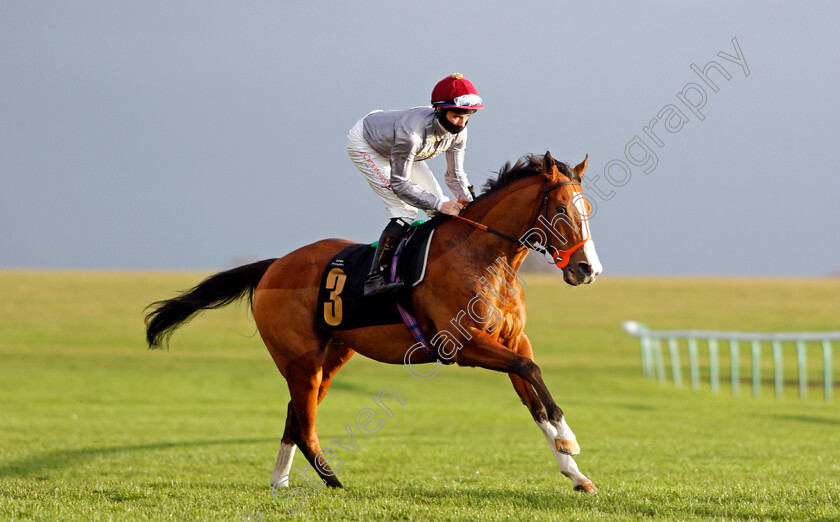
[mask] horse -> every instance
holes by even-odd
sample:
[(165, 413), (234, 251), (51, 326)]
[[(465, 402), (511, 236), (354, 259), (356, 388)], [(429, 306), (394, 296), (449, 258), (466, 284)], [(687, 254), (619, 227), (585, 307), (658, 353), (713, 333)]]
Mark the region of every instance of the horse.
[[(451, 348), (442, 354), (459, 365), (508, 373), (514, 389), (545, 436), (562, 474), (571, 480), (576, 491), (597, 492), (594, 483), (581, 473), (572, 457), (580, 452), (580, 445), (545, 384), (525, 330), (526, 313), (521, 284), (516, 273), (531, 249), (544, 254), (562, 270), (564, 282), (573, 286), (592, 283), (602, 270), (589, 230), (591, 207), (580, 185), (589, 157), (573, 168), (546, 155), (526, 155), (513, 165), (507, 161), (496, 178), (488, 180), (482, 193), (455, 217), (438, 215), (431, 219), (440, 220), (429, 248), (425, 280), (411, 291), (410, 300), (421, 330)], [(293, 456), (298, 447), (324, 483), (331, 487), (343, 487), (322, 451), (315, 424), (318, 405), (323, 401), (337, 372), (356, 353), (383, 363), (414, 365), (435, 362), (433, 354), (416, 348), (413, 338), (403, 325), (395, 324), (326, 332), (316, 328), (316, 304), (323, 271), (334, 255), (355, 242), (339, 239), (326, 239), (304, 246), (280, 258), (261, 261), (218, 273), (171, 299), (152, 303), (146, 318), (146, 336), (150, 350), (167, 344), (173, 331), (201, 311), (220, 307), (247, 296), (259, 333), (290, 392), (284, 432), (270, 484), (273, 488), (288, 487)]]

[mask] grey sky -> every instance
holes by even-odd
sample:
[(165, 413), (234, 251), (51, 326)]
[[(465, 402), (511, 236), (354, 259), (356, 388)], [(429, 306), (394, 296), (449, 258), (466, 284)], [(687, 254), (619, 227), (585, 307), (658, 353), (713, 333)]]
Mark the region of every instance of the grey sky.
[[(558, 2), (243, 2), (39, 2), (6, 0), (0, 10), (0, 267), (155, 269), (221, 269), (240, 262), (278, 256), (325, 236), (372, 242), (387, 221), (387, 213), (347, 157), (344, 138), (355, 121), (369, 111), (427, 104), (432, 85), (447, 74), (461, 72), (476, 84), (487, 108), (472, 118), (465, 168), (477, 188), (505, 162), (530, 152), (546, 152), (573, 165), (590, 154), (589, 176), (600, 175), (599, 188), (616, 192), (610, 201), (600, 199), (591, 226), (605, 274), (701, 274), (811, 276), (840, 272), (837, 148), (839, 132), (838, 64), (840, 4), (825, 2), (591, 2), (573, 6)], [(654, 127), (664, 146), (658, 147), (642, 129), (669, 103), (679, 107), (689, 119), (677, 133)], [(659, 163), (649, 175), (627, 161), (624, 146), (637, 135), (653, 150)], [(691, 81), (704, 87), (707, 97), (700, 121), (675, 96)], [(689, 67), (693, 63), (701, 68), (712, 59), (723, 65), (732, 79), (709, 73), (720, 89), (714, 93)], [(629, 182), (616, 188), (605, 181), (604, 166), (618, 158), (632, 168)], [(721, 51), (733, 56), (736, 37), (750, 72), (717, 55)], [(442, 157), (429, 164), (441, 178)]]

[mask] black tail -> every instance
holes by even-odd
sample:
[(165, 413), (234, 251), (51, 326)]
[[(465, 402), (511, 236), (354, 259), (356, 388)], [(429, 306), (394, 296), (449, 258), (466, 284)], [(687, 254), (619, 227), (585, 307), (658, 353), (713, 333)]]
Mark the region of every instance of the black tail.
[(203, 310), (219, 308), (247, 295), (252, 306), (254, 290), (268, 268), (276, 259), (269, 259), (222, 272), (209, 277), (193, 288), (172, 299), (154, 302), (147, 307), (153, 310), (146, 315), (145, 321), (147, 329), (146, 338), (150, 349), (158, 348), (168, 343), (169, 338), (176, 328), (192, 319), (197, 313)]

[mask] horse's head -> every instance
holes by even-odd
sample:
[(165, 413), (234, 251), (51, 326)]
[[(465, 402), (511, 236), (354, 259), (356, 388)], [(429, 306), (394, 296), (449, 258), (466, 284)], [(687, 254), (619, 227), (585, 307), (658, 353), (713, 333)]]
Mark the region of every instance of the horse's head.
[(602, 266), (598, 258), (591, 235), (589, 221), (592, 214), (592, 207), (583, 192), (580, 182), (588, 164), (588, 156), (578, 165), (572, 169), (560, 162), (556, 162), (548, 151), (543, 157), (542, 175), (545, 183), (542, 198), (542, 205), (535, 221), (535, 228), (546, 232), (544, 239), (548, 252), (557, 266), (563, 270), (564, 280), (571, 285), (587, 284), (593, 282), (602, 271)]

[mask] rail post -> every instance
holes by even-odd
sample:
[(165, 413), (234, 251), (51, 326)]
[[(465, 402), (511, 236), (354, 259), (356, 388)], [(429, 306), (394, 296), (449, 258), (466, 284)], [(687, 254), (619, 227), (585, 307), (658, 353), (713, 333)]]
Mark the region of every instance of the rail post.
[(799, 395), (800, 399), (805, 399), (807, 394), (807, 389), (808, 385), (807, 378), (807, 355), (805, 343), (801, 340), (796, 340), (798, 370), (799, 390)]
[(760, 371), (761, 367), (760, 363), (761, 349), (760, 341), (756, 340), (751, 340), (752, 360), (752, 383), (753, 397), (758, 397), (760, 394)]
[(832, 347), (831, 342), (827, 339), (822, 339), (824, 370), (824, 397), (826, 401), (831, 401), (833, 388), (832, 377)]
[(690, 362), (690, 368), (691, 388), (697, 391), (700, 387), (699, 362), (697, 341), (695, 337), (688, 337), (688, 342), (687, 340)]
[(672, 369), (672, 374), (675, 386), (678, 387), (682, 387), (681, 367), (678, 346), (677, 339), (672, 337), (668, 339), (668, 343)]
[(720, 386), (719, 359), (718, 355), (719, 355), (717, 339), (711, 337), (707, 339), (708, 344), (710, 361), (710, 385), (711, 391), (715, 393), (719, 392)]
[(774, 364), (774, 374), (775, 394), (777, 398), (781, 398), (783, 395), (783, 378), (782, 355), (782, 350), (781, 341), (777, 340), (772, 341)]
[(739, 373), (739, 350), (738, 341), (735, 339), (729, 339), (730, 347), (730, 365), (731, 387), (731, 391), (732, 395), (738, 395), (740, 379)]

